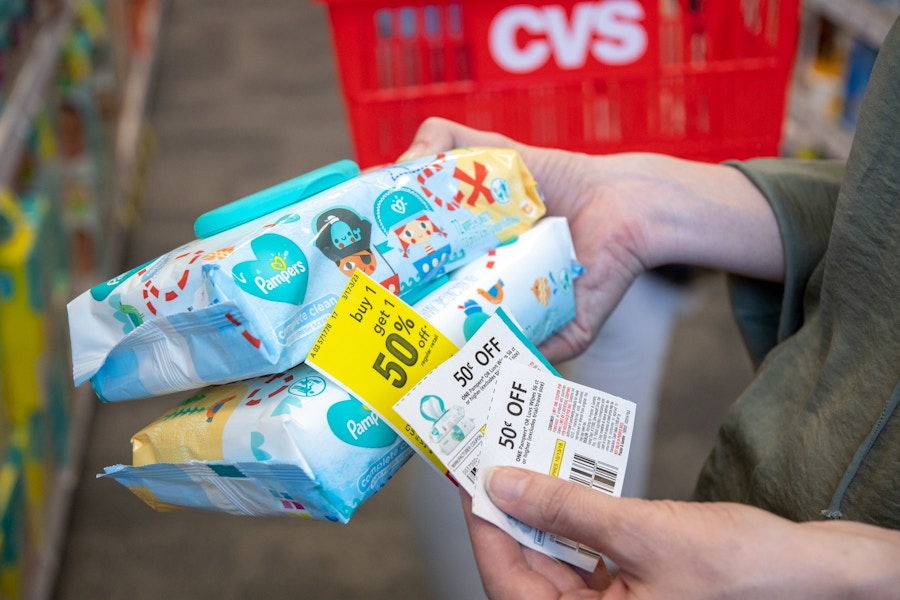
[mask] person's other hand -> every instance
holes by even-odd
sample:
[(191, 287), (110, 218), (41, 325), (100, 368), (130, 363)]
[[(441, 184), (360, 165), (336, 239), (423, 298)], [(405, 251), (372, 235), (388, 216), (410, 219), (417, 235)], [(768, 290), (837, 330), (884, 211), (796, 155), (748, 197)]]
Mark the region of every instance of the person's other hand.
[(405, 160), (437, 153), (460, 147), (503, 147), (517, 150), (537, 181), (545, 198), (548, 214), (567, 217), (578, 258), (586, 272), (575, 281), (576, 319), (540, 346), (541, 351), (552, 362), (568, 359), (583, 351), (597, 334), (602, 323), (618, 302), (628, 287), (645, 268), (641, 256), (645, 242), (638, 207), (619, 194), (610, 182), (603, 182), (604, 160), (615, 162), (612, 157), (606, 159), (568, 152), (527, 146), (498, 134), (483, 132), (441, 118), (432, 118), (425, 121), (419, 129), (410, 147), (399, 160)]
[(586, 271), (575, 282), (576, 318), (539, 347), (551, 363), (569, 359), (585, 350), (636, 277), (649, 268), (674, 263), (711, 267), (774, 280), (783, 276), (784, 260), (778, 227), (770, 205), (754, 185), (735, 168), (691, 161), (656, 154), (636, 153), (595, 156), (525, 145), (498, 134), (479, 131), (444, 119), (431, 118), (424, 121), (401, 160), (429, 155), (460, 147), (503, 147), (516, 149), (539, 184), (545, 198), (548, 214), (567, 217), (577, 256)]
[(486, 487), (494, 503), (509, 515), (532, 526), (589, 545), (611, 559), (619, 569), (611, 579), (601, 561), (596, 572), (588, 574), (519, 546), (513, 539), (493, 525), (471, 514), (469, 501), (463, 504), (479, 569), (489, 598), (504, 600), (586, 599), (665, 598), (842, 598), (846, 597), (887, 598), (896, 594), (900, 572), (895, 568), (900, 558), (900, 532), (848, 521), (794, 523), (754, 507), (725, 503), (696, 503), (615, 498), (570, 482), (514, 468), (493, 468), (487, 475)]

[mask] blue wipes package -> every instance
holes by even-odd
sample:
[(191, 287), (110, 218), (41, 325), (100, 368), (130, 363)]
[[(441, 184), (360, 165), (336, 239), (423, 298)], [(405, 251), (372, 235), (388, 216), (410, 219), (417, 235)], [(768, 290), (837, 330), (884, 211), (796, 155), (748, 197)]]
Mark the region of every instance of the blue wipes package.
[(156, 510), (199, 509), (233, 514), (263, 516), (284, 515), (347, 522), (359, 505), (383, 487), (412, 454), (412, 449), (383, 421), (335, 383), (304, 363), (283, 373), (207, 388), (178, 404), (132, 437), (133, 465), (109, 466), (101, 477), (114, 478)]
[(354, 269), (362, 270), (392, 292), (412, 301), (443, 275), (469, 263), (528, 230), (544, 213), (544, 204), (534, 181), (515, 151), (495, 149), (461, 149), (356, 175), (355, 165), (346, 161), (268, 189), (202, 216), (194, 226), (198, 239), (81, 294), (68, 305), (75, 384), (90, 380), (101, 400), (113, 401), (147, 397), (283, 371), (303, 362)]
[(513, 318), (527, 339), (535, 345), (539, 345), (575, 317), (576, 309), (573, 282), (584, 270), (577, 261), (567, 220), (562, 217), (546, 217), (513, 242), (503, 245), (448, 275), (443, 283), (413, 304), (414, 310), (461, 348), (499, 306)]

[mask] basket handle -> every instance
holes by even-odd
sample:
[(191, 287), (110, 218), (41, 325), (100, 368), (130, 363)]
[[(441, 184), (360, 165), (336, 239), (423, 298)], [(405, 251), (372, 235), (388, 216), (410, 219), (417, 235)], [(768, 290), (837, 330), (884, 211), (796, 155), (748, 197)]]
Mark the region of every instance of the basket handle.
[(341, 160), (314, 170), (297, 177), (209, 211), (197, 218), (194, 224), (194, 232), (198, 238), (206, 238), (240, 225), (312, 196), (353, 178), (360, 174), (359, 168), (355, 162), (348, 160)]

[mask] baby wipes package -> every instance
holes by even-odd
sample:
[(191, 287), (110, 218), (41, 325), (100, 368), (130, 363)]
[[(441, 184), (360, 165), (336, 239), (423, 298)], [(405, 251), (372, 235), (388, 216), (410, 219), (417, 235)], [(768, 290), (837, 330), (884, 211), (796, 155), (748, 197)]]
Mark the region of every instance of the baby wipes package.
[(538, 345), (575, 317), (573, 281), (584, 270), (577, 261), (567, 221), (564, 217), (549, 217), (542, 220), (515, 241), (497, 248), (447, 276), (447, 281), (412, 305), (416, 311), (461, 348), (497, 308), (501, 307), (514, 318), (528, 340)]
[(90, 379), (100, 399), (108, 401), (145, 397), (283, 371), (304, 360), (352, 272), (358, 268), (392, 292), (408, 299), (421, 295), (428, 284), (525, 232), (544, 212), (543, 202), (532, 178), (515, 151), (495, 149), (462, 149), (358, 175), (356, 165), (346, 160), (204, 214), (194, 226), (198, 239), (79, 295), (68, 307), (76, 386)]
[(282, 373), (205, 389), (176, 406), (132, 437), (133, 466), (119, 465), (107, 468), (104, 476), (116, 479), (156, 510), (192, 508), (246, 515), (289, 515), (346, 522), (360, 504), (381, 488), (412, 454), (411, 448), (375, 413), (370, 411), (333, 381), (304, 363)]

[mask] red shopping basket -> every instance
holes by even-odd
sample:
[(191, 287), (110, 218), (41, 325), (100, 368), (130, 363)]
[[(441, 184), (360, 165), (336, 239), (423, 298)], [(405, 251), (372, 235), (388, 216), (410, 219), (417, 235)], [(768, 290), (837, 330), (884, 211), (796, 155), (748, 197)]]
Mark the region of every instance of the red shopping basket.
[(320, 0), (327, 5), (357, 162), (363, 167), (394, 161), (407, 146), (421, 121), (432, 115), (443, 116), (481, 129), (497, 131), (528, 143), (594, 153), (650, 151), (709, 161), (777, 154), (781, 137), (787, 85), (794, 54), (798, 27), (799, 0), (629, 0), (506, 2), (489, 0), (415, 1)]

